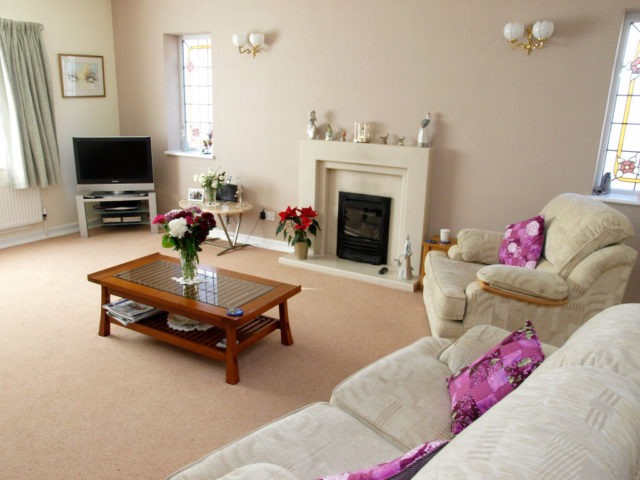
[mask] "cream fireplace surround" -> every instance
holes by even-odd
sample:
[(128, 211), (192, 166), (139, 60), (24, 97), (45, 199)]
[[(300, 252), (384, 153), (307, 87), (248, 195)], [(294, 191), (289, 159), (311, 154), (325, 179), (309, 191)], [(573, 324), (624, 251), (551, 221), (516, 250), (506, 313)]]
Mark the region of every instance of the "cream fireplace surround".
[[(410, 291), (414, 290), (418, 281), (422, 239), (426, 237), (429, 224), (432, 157), (432, 149), (414, 147), (319, 140), (301, 140), (299, 148), (299, 207), (313, 206), (318, 212), (318, 220), (322, 229), (313, 241), (312, 248), (308, 260), (297, 261), (293, 255), (286, 255), (280, 259), (282, 263), (375, 283)], [(383, 265), (378, 266), (341, 259), (336, 256), (338, 204), (338, 191), (384, 196), (392, 198), (389, 230), (388, 271), (384, 276), (377, 273)], [(413, 255), (411, 259), (415, 274), (412, 280), (400, 280), (393, 260), (400, 255), (407, 233), (411, 238)]]

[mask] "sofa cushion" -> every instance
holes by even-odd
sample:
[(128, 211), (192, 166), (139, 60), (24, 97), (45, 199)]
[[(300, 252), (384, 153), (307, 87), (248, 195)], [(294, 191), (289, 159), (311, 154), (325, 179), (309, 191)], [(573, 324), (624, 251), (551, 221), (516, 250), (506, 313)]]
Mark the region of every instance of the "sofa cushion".
[(257, 430), (211, 453), (171, 476), (170, 480), (201, 480), (218, 478), (250, 463), (268, 463), (276, 465), (288, 471), (297, 478), (313, 478), (339, 471), (362, 469), (398, 457), (407, 450), (397, 448), (340, 408), (324, 403), (316, 403), (307, 406), (275, 421), (261, 427)]
[[(441, 362), (445, 363), (452, 372), (456, 372), (472, 362), (481, 355), (502, 341), (510, 332), (504, 329), (489, 324), (475, 326), (468, 330), (460, 337), (446, 346), (436, 356)], [(559, 348), (546, 343), (541, 343), (542, 351), (546, 359)]]
[(541, 254), (544, 240), (544, 216), (538, 214), (538, 216), (519, 222), (509, 225), (505, 229), (504, 239), (501, 244), (499, 252), (499, 259), (501, 264), (535, 269), (539, 258)]
[(466, 262), (482, 263), (487, 265), (499, 263), (499, 249), (505, 233), (478, 229), (471, 229), (467, 228), (459, 231), (457, 237), (458, 245), (454, 245), (448, 250), (447, 255), (452, 259), (462, 260)]
[(445, 382), (446, 378), (452, 374), (449, 368), (435, 358), (437, 353), (452, 341), (447, 339), (432, 337), (424, 337), (410, 345), (394, 352), (357, 372), (346, 379), (335, 388), (331, 397), (331, 404), (338, 406), (357, 418), (379, 434), (393, 443), (405, 452), (428, 439), (445, 439), (450, 437), (450, 401)]
[(543, 256), (554, 265), (556, 272), (565, 278), (581, 260), (599, 248), (618, 243), (634, 235), (631, 223), (623, 214), (599, 200), (582, 195), (566, 193), (558, 196), (551, 200), (544, 208), (541, 213), (545, 218), (545, 244)]
[(539, 340), (533, 327), (530, 322), (526, 322), (524, 327), (509, 335), (496, 346), (462, 369), (447, 379), (447, 383), (452, 405), (452, 433), (458, 434), (490, 408), (520, 385), (544, 359)]
[(623, 376), (640, 385), (640, 309), (638, 304), (623, 304), (611, 307), (596, 315), (578, 329), (552, 357), (547, 360), (540, 366), (538, 374), (561, 367), (570, 366), (591, 366), (610, 371)]
[(219, 480), (298, 480), (298, 477), (282, 467), (268, 463), (253, 463), (233, 470), (233, 471), (219, 478)]
[(490, 265), (484, 267), (477, 272), (477, 279), (492, 288), (500, 291), (547, 301), (558, 302), (566, 299), (569, 293), (569, 288), (566, 280), (556, 273), (543, 271), (536, 269), (528, 269), (505, 265)]
[(468, 285), (475, 281), (477, 271), (485, 265), (481, 264), (452, 260), (446, 256), (445, 252), (430, 251), (425, 258), (425, 272), (424, 281), (425, 297), (430, 299), (431, 307), (440, 318), (448, 320), (463, 320), (466, 302), (465, 290)]
[(326, 476), (318, 480), (409, 480), (413, 478), (448, 442), (448, 440), (442, 440), (440, 441), (433, 441), (425, 443), (415, 448), (404, 455), (391, 461), (380, 464), (373, 467), (355, 472), (349, 472), (336, 475)]
[(545, 372), (541, 371), (543, 364), (523, 384), (458, 435), (430, 461), (428, 465), (415, 476), (413, 480), (458, 480), (462, 479), (523, 480), (607, 480), (636, 480), (640, 465), (640, 386), (619, 375), (593, 367), (563, 367)]

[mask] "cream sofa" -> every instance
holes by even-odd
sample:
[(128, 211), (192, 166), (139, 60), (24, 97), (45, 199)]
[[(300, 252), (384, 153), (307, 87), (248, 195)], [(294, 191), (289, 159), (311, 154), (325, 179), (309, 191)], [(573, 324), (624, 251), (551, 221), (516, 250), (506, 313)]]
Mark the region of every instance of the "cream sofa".
[[(458, 435), (418, 472), (414, 479), (452, 479), (638, 480), (640, 475), (640, 304), (626, 304), (612, 307), (590, 319), (560, 349), (542, 344), (547, 359), (521, 385)], [(445, 338), (426, 337), (377, 361), (348, 378), (335, 388), (329, 403), (312, 404), (271, 423), (215, 451), (172, 475), (170, 480), (313, 479), (321, 476), (366, 468), (397, 457), (425, 441), (450, 438), (450, 401), (444, 379), (491, 348), (509, 333), (495, 326), (475, 326), (454, 342)]]
[(517, 330), (523, 318), (533, 321), (541, 340), (559, 346), (583, 323), (599, 311), (621, 302), (637, 255), (634, 249), (621, 243), (634, 235), (632, 225), (623, 214), (597, 199), (579, 194), (565, 193), (553, 198), (539, 213), (544, 216), (544, 246), (537, 267), (533, 269), (499, 264), (499, 250), (505, 233), (474, 229), (463, 229), (458, 234), (458, 244), (449, 249), (448, 254), (432, 251), (426, 257), (423, 295), (432, 336), (456, 338), (476, 324), (492, 324), (508, 330)]

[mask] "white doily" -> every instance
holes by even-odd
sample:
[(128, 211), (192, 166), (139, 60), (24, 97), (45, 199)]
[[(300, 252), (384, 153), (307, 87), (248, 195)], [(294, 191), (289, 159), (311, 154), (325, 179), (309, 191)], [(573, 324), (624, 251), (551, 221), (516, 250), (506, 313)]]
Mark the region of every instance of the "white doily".
[(213, 327), (213, 325), (203, 323), (193, 319), (172, 313), (168, 315), (167, 322), (168, 326), (173, 329), (183, 331), (192, 331), (194, 330), (205, 331)]

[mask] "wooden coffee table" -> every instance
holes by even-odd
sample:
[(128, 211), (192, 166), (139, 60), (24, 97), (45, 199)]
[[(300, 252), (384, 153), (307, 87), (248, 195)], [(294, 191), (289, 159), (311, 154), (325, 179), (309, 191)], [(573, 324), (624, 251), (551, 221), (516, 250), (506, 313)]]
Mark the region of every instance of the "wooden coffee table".
[[(181, 276), (180, 264), (178, 259), (156, 253), (88, 275), (88, 280), (102, 286), (101, 305), (109, 303), (112, 295), (133, 300), (163, 310), (158, 315), (124, 326), (101, 308), (99, 335), (109, 336), (111, 323), (139, 332), (163, 341), (226, 363), (226, 382), (233, 385), (239, 381), (238, 354), (275, 330), (280, 330), (282, 345), (293, 345), (288, 315), (287, 300), (302, 290), (300, 285), (292, 285), (204, 265), (199, 265), (199, 277), (206, 281), (196, 285), (182, 285), (171, 278)], [(182, 331), (171, 328), (167, 323), (168, 312), (177, 314), (215, 326), (205, 331)], [(266, 311), (278, 305), (279, 318), (271, 318), (263, 315)], [(229, 307), (240, 307), (244, 313), (240, 316), (230, 316), (226, 312)], [(219, 348), (215, 345), (226, 337), (226, 348)]]

